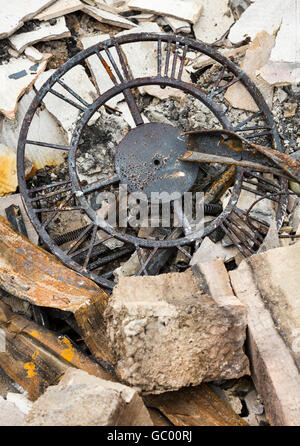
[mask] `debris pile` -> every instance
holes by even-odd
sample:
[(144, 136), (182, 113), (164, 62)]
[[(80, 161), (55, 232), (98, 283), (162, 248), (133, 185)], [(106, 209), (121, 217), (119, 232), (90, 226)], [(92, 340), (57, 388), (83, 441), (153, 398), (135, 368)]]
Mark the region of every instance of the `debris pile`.
[[(300, 266), (300, 167), (299, 108), (300, 86), (299, 10), (296, 0), (93, 0), (28, 0), (24, 3), (11, 0), (0, 13), (0, 425), (192, 426), (197, 425), (300, 425), (300, 299), (297, 273)], [(167, 202), (164, 195), (148, 204), (153, 193), (175, 193), (168, 214), (163, 214)], [(190, 220), (179, 204), (186, 193), (192, 196)], [(196, 223), (199, 208), (202, 213)]]

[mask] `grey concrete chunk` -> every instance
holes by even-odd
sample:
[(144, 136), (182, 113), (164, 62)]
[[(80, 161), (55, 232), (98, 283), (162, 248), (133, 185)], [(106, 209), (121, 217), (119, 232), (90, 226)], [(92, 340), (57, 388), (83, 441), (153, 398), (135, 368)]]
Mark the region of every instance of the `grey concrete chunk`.
[[(107, 325), (107, 334), (111, 348), (116, 358), (116, 373), (126, 383), (137, 387), (145, 392), (159, 393), (222, 378), (227, 379), (241, 376), (248, 373), (248, 361), (243, 351), (243, 344), (245, 339), (246, 319), (245, 308), (233, 295), (230, 287), (224, 278), (226, 271), (222, 262), (218, 261), (194, 267), (185, 273), (173, 273), (156, 276), (134, 277), (121, 277), (115, 288), (106, 313)], [(220, 270), (219, 280), (215, 279), (215, 270)]]
[(50, 386), (42, 396), (33, 403), (32, 409), (26, 418), (26, 425), (35, 426), (134, 426), (153, 425), (149, 414), (141, 398), (134, 389), (115, 382), (107, 381), (91, 375), (81, 370), (70, 368), (66, 372), (60, 382), (57, 386)]
[(21, 426), (23, 425), (25, 416), (13, 403), (8, 401), (4, 399), (0, 396), (0, 426)]
[(242, 262), (237, 270), (230, 272), (231, 282), (236, 295), (247, 307), (248, 317), (248, 349), (250, 356), (253, 377), (257, 390), (262, 397), (268, 421), (273, 425), (291, 425), (298, 426), (300, 422), (300, 376), (299, 372), (300, 360), (300, 331), (299, 327), (300, 307), (299, 280), (300, 254), (300, 245), (296, 244), (288, 247), (269, 250), (262, 254), (255, 255)]

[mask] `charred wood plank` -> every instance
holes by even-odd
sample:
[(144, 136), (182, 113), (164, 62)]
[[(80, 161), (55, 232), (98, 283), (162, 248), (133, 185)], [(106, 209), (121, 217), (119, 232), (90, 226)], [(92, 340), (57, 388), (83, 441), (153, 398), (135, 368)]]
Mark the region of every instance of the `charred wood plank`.
[(232, 410), (229, 405), (224, 402), (207, 384), (201, 384), (200, 386), (187, 388), (174, 392), (167, 392), (160, 395), (149, 395), (144, 397), (145, 404), (149, 408), (153, 408), (159, 410), (174, 426), (247, 426), (247, 423)]
[(102, 363), (111, 365), (112, 359), (105, 341), (105, 326), (103, 318), (103, 309), (106, 305), (108, 294), (89, 279), (66, 267), (52, 255), (32, 243), (25, 237), (15, 232), (11, 226), (4, 218), (0, 217), (0, 287), (9, 293), (17, 297), (40, 307), (50, 307), (73, 313), (80, 329), (84, 340), (94, 357)]
[(69, 367), (73, 367), (84, 370), (90, 374), (94, 375), (107, 380), (113, 380), (109, 373), (105, 371), (95, 362), (78, 350), (66, 336), (57, 336), (48, 330), (25, 318), (12, 312), (8, 305), (0, 301), (0, 330), (2, 339), (0, 353), (0, 366), (8, 376), (27, 391), (30, 400), (35, 400), (43, 393), (48, 386), (57, 384), (65, 372)]

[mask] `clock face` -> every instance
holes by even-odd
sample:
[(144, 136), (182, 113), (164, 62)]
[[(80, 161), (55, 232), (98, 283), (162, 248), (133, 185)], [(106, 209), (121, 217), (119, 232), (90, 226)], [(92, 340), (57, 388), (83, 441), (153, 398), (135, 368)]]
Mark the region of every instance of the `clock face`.
[[(262, 95), (250, 79), (233, 61), (226, 58), (209, 46), (189, 38), (165, 34), (142, 33), (117, 37), (95, 45), (79, 53), (55, 71), (41, 87), (29, 107), (21, 129), (18, 148), (18, 174), (20, 189), (30, 218), (45, 245), (65, 264), (110, 290), (115, 284), (115, 270), (129, 259), (136, 259), (134, 275), (155, 274), (167, 270), (178, 250), (188, 260), (207, 235), (215, 241), (225, 238), (228, 244), (234, 244), (244, 257), (255, 253), (263, 241), (271, 220), (259, 214), (259, 206), (266, 201), (280, 228), (283, 219), (287, 197), (287, 181), (246, 168), (215, 163), (188, 163), (181, 159), (187, 150), (187, 132), (220, 129), (233, 131), (250, 141), (282, 151), (272, 115)], [(250, 96), (252, 112), (235, 109), (230, 106), (229, 94), (236, 85), (242, 85)], [(49, 156), (48, 167), (37, 170), (34, 177), (27, 178), (25, 166), (28, 156)], [(193, 73), (188, 72), (188, 65), (190, 54), (197, 58), (204, 55), (210, 57), (210, 63)], [(60, 129), (60, 138), (49, 136), (45, 107), (55, 119)], [(207, 134), (196, 149), (205, 153), (205, 148), (219, 142)], [(32, 127), (40, 124), (39, 140), (31, 139)], [(91, 86), (89, 91), (84, 90), (82, 80), (87, 77)], [(60, 156), (59, 166), (51, 168), (51, 159)], [(188, 213), (182, 203), (185, 198), (189, 204)], [(144, 58), (138, 50), (142, 44), (145, 51)], [(201, 208), (199, 221), (195, 216)]]

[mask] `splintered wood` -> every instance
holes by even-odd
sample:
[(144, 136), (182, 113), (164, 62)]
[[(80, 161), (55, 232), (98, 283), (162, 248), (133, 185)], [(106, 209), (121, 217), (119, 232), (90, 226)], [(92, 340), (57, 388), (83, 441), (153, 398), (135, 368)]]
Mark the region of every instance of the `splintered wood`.
[(145, 402), (148, 407), (157, 409), (176, 426), (245, 426), (248, 424), (240, 417), (222, 400), (214, 393), (208, 385), (202, 384), (201, 386), (183, 389), (177, 392), (168, 392), (161, 395), (153, 395), (145, 397)]
[(103, 339), (105, 330), (101, 308), (106, 304), (108, 295), (93, 282), (64, 266), (50, 254), (36, 246), (20, 234), (14, 232), (9, 223), (0, 216), (0, 287), (17, 297), (38, 306), (55, 308), (73, 313), (87, 345), (90, 349), (94, 357), (104, 362), (111, 362), (111, 357)]

